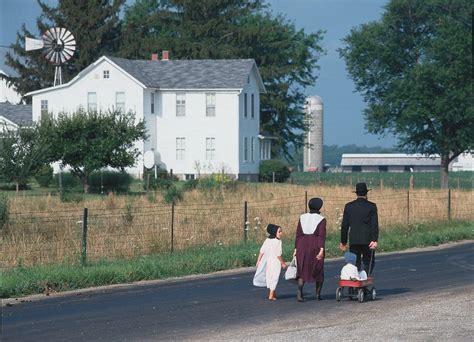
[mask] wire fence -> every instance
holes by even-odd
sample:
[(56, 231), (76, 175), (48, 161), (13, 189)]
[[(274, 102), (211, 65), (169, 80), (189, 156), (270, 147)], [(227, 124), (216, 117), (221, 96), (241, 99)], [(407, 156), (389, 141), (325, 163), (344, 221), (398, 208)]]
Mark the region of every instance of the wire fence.
[[(57, 263), (72, 264), (108, 259), (127, 258), (159, 253), (169, 253), (197, 246), (229, 245), (244, 241), (262, 241), (265, 237), (267, 223), (276, 223), (288, 231), (287, 236), (291, 238), (300, 214), (305, 213), (307, 200), (318, 195), (306, 191), (300, 195), (249, 202), (200, 204), (182, 204), (139, 206), (129, 204), (121, 208), (106, 209), (84, 208), (79, 210), (12, 212), (8, 222), (0, 232), (0, 268), (5, 269), (16, 267)], [(428, 191), (424, 190), (383, 194), (369, 198), (377, 204), (381, 230), (398, 225), (437, 221), (468, 220), (474, 221), (474, 191), (444, 190)], [(322, 214), (326, 217), (328, 230), (340, 230), (344, 205), (353, 198), (346, 196), (325, 196)]]

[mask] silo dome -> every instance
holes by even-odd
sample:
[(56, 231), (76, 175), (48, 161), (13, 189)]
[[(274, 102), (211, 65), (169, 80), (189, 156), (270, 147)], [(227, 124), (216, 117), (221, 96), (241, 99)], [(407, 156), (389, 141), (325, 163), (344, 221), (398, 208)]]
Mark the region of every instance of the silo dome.
[(306, 98), (305, 105), (305, 109), (308, 126), (308, 131), (305, 137), (304, 156), (304, 162), (303, 169), (307, 172), (324, 172), (323, 157), (323, 103), (322, 98), (316, 95), (313, 95)]

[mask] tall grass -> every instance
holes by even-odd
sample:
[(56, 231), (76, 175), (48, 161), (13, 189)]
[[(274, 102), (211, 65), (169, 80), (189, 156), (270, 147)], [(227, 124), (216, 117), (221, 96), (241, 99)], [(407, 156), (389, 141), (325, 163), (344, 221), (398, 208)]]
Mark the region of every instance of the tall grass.
[[(317, 195), (325, 201), (322, 212), (327, 219), (329, 231), (338, 232), (340, 225), (344, 204), (355, 198), (350, 186), (301, 186), (289, 184), (254, 184), (203, 190), (196, 189), (185, 193), (182, 201), (175, 206), (173, 217), (171, 205), (166, 203), (159, 193), (150, 193), (146, 196), (87, 196), (82, 203), (62, 202), (55, 196), (32, 197), (20, 196), (10, 198), (10, 219), (0, 233), (0, 268), (7, 269), (12, 267), (58, 263), (77, 263), (80, 258), (82, 214), (84, 206), (89, 209), (88, 226), (88, 261), (121, 258), (133, 258), (143, 255), (169, 252), (172, 246), (175, 251), (197, 246), (227, 246), (242, 242), (245, 237), (250, 241), (261, 241), (265, 235), (265, 228), (268, 223), (278, 223), (288, 232), (294, 231), (299, 215), (305, 211), (307, 199)], [(389, 231), (393, 226), (425, 222), (446, 221), (448, 217), (448, 192), (441, 190), (418, 190), (410, 191), (384, 188), (371, 190), (369, 199), (377, 202), (381, 231)], [(453, 190), (451, 194), (451, 219), (474, 220), (474, 204), (473, 191)], [(244, 201), (247, 201), (247, 222), (244, 222)]]

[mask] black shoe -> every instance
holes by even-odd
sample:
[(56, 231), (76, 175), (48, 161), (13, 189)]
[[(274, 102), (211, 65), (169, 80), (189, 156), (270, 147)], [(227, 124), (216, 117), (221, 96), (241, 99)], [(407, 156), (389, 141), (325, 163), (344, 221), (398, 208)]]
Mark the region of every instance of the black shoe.
[(300, 302), (304, 302), (303, 294), (302, 290), (297, 290), (297, 301)]
[(322, 299), (321, 295), (316, 295), (316, 299), (319, 301), (323, 300)]

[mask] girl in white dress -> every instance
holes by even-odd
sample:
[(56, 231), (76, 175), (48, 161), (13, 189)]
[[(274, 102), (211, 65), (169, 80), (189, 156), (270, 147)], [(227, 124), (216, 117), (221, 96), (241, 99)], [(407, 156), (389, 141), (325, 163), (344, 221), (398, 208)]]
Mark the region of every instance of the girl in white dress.
[(269, 290), (268, 300), (277, 300), (275, 290), (280, 276), (281, 268), (286, 268), (286, 265), (281, 256), (282, 252), (282, 243), (281, 241), (282, 231), (281, 227), (270, 223), (267, 227), (268, 237), (264, 242), (260, 250), (256, 265), (257, 269), (253, 281), (253, 285), (260, 287), (267, 287)]

